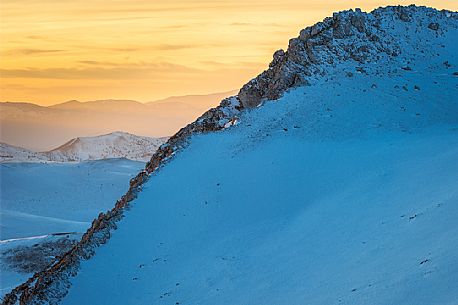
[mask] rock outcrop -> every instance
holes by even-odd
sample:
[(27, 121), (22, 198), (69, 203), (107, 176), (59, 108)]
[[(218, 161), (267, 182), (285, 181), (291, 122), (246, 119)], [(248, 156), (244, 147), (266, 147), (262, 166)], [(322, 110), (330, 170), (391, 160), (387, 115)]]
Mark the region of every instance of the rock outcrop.
[(278, 99), (285, 91), (292, 87), (308, 85), (317, 77), (325, 75), (327, 70), (342, 61), (353, 60), (361, 64), (380, 60), (383, 57), (397, 57), (401, 52), (397, 37), (386, 28), (381, 26), (390, 17), (393, 24), (397, 21), (404, 23), (409, 23), (414, 27), (427, 27), (434, 31), (440, 31), (439, 23), (435, 22), (424, 23), (430, 16), (442, 20), (450, 18), (456, 20), (458, 17), (456, 12), (444, 11), (438, 11), (430, 8), (413, 6), (401, 7), (403, 6), (380, 8), (368, 14), (358, 9), (337, 13), (312, 26), (301, 30), (299, 36), (290, 40), (287, 51), (279, 50), (275, 52), (269, 68), (243, 86), (239, 92), (238, 97), (243, 107), (250, 108), (258, 106), (262, 101)]

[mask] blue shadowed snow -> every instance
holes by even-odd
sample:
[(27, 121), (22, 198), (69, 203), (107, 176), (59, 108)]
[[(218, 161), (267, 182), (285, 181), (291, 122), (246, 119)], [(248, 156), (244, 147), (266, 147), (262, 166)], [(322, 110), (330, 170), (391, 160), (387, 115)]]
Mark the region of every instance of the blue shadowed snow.
[[(8, 163), (0, 164), (0, 176), (1, 180), (0, 193), (1, 208), (0, 213), (0, 250), (2, 254), (9, 249), (15, 249), (19, 246), (31, 246), (38, 243), (53, 241), (60, 237), (49, 236), (56, 233), (71, 232), (70, 238), (80, 238), (90, 225), (92, 220), (100, 213), (112, 208), (114, 204), (128, 188), (130, 178), (136, 175), (145, 165), (141, 162), (132, 161), (125, 159), (111, 159), (107, 160), (72, 163)], [(31, 273), (23, 273), (13, 270), (3, 262), (0, 262), (0, 295), (4, 294), (31, 276)]]
[(112, 159), (108, 160), (77, 163), (8, 163), (0, 164), (1, 186), (1, 219), (2, 227), (1, 240), (62, 232), (74, 231), (83, 232), (90, 226), (90, 222), (101, 212), (112, 208), (117, 199), (128, 189), (130, 179), (145, 165), (141, 162), (137, 162), (124, 159)]

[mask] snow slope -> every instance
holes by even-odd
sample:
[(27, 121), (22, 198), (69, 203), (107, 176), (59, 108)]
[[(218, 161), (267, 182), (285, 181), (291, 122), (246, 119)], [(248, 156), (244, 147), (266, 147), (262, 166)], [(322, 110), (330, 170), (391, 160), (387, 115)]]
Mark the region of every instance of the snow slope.
[(78, 161), (85, 160), (93, 160), (111, 158), (119, 158), (121, 157), (133, 160), (140, 160), (145, 161), (149, 160), (159, 146), (166, 142), (167, 138), (154, 138), (139, 136), (123, 132), (115, 132), (110, 134), (94, 137), (81, 137), (73, 139), (61, 146), (49, 152), (51, 159), (59, 160), (61, 155), (63, 160), (74, 160)]
[(457, 243), (458, 193), (455, 186), (458, 176), (458, 128), (454, 130), (439, 129), (412, 135), (399, 133), (362, 139), (343, 139), (336, 141), (303, 140), (301, 131), (285, 136), (281, 128), (267, 140), (252, 145), (240, 140), (250, 136), (235, 130), (229, 133), (196, 138), (188, 149), (175, 159), (147, 184), (106, 245), (99, 248), (92, 259), (82, 262), (78, 276), (70, 281), (72, 286), (61, 304), (224, 304), (452, 304), (457, 300), (458, 264)]
[[(458, 69), (458, 14), (419, 7), (390, 7), (377, 10), (371, 14), (347, 11), (304, 31), (313, 34), (311, 38), (305, 34), (304, 67), (291, 58), (293, 49), (275, 54), (271, 68), (243, 87), (240, 93), (169, 140), (170, 145), (188, 131), (207, 131), (237, 125), (219, 132), (192, 135), (183, 149), (174, 148), (171, 161), (159, 168), (151, 161), (152, 174), (119, 217), (111, 213), (99, 217), (80, 246), (84, 249), (66, 257), (52, 268), (28, 282), (25, 298), (32, 303), (42, 299), (63, 304), (450, 304), (458, 302), (458, 260), (458, 189), (458, 79), (455, 74)], [(371, 31), (378, 33), (378, 42), (368, 42)], [(327, 44), (310, 47), (316, 39), (323, 39)], [(280, 95), (275, 102), (265, 98)], [(328, 54), (340, 55), (330, 61)]]
[(27, 161), (36, 162), (46, 161), (49, 159), (45, 155), (39, 152), (34, 152), (30, 150), (0, 142), (0, 162), (16, 161), (17, 162), (29, 162)]
[(150, 159), (152, 155), (160, 145), (166, 142), (167, 138), (154, 138), (139, 136), (123, 132), (114, 132), (109, 134), (92, 137), (80, 137), (73, 139), (62, 145), (50, 151), (39, 153), (16, 147), (4, 143), (0, 143), (1, 154), (0, 157), (0, 162), (40, 162), (44, 161), (51, 162), (75, 162), (90, 160), (96, 160), (112, 158), (125, 158), (140, 161), (146, 161)]
[(124, 159), (112, 159), (106, 160), (64, 164), (52, 163), (43, 164), (39, 163), (14, 163), (0, 164), (0, 200), (1, 204), (0, 217), (0, 251), (2, 255), (0, 263), (0, 297), (32, 275), (31, 273), (18, 272), (3, 263), (3, 254), (5, 250), (14, 249), (19, 246), (29, 246), (54, 239), (51, 235), (67, 232), (72, 233), (70, 238), (76, 238), (86, 231), (94, 217), (110, 208), (115, 200), (127, 190), (129, 179), (145, 165), (143, 163)]

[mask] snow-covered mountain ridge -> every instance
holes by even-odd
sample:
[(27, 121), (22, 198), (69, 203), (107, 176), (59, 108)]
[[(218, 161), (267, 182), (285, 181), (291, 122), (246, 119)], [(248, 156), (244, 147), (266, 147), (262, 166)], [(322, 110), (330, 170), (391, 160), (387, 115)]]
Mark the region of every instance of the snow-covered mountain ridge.
[[(286, 89), (297, 86), (310, 85), (316, 80), (327, 76), (343, 63), (351, 63), (358, 73), (367, 73), (379, 75), (386, 73), (394, 74), (401, 69), (411, 69), (410, 63), (419, 62), (421, 57), (428, 58), (444, 46), (434, 45), (435, 50), (428, 44), (433, 43), (432, 37), (437, 37), (456, 27), (457, 16), (455, 12), (444, 11), (440, 12), (429, 8), (412, 6), (404, 7), (383, 7), (368, 14), (357, 10), (337, 13), (321, 22), (300, 31), (299, 37), (291, 39), (287, 51), (279, 50), (274, 54), (274, 58), (268, 69), (245, 85), (240, 91), (238, 96), (243, 106), (248, 107), (257, 106), (263, 100), (277, 99)], [(347, 71), (351, 73), (356, 71)]]
[[(68, 304), (95, 303), (144, 304), (148, 302), (170, 304), (399, 304), (452, 304), (458, 297), (450, 288), (457, 279), (456, 233), (458, 152), (457, 58), (458, 13), (412, 6), (381, 8), (369, 14), (347, 10), (303, 31), (299, 37), (292, 40), (287, 52), (277, 51), (269, 69), (243, 87), (237, 97), (229, 98), (180, 131), (158, 150), (142, 172), (132, 181), (129, 192), (118, 201), (113, 209), (99, 216), (78, 244), (58, 262), (14, 290), (4, 300), (5, 304), (47, 302)], [(219, 133), (200, 134), (224, 129), (233, 125), (238, 126)]]
[(75, 138), (60, 146), (50, 151), (44, 152), (35, 152), (3, 143), (0, 143), (0, 162), (76, 162), (114, 158), (125, 158), (140, 161), (148, 161), (159, 146), (166, 142), (167, 138), (155, 138), (139, 136), (123, 132), (114, 132), (109, 134), (92, 137), (81, 137)]

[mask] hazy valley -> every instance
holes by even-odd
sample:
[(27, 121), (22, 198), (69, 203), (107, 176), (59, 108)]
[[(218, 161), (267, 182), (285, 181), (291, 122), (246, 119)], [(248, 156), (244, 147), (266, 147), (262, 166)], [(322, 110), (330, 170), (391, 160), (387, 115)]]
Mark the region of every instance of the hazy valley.
[(222, 98), (235, 94), (235, 91), (205, 95), (174, 97), (147, 103), (143, 103), (127, 100), (105, 100), (84, 102), (72, 101), (46, 107), (28, 103), (18, 103), (4, 102), (0, 103), (0, 141), (12, 145), (35, 151), (45, 151), (53, 149), (73, 138), (82, 137), (87, 137), (121, 131), (137, 135), (157, 138), (171, 136), (183, 126), (192, 121), (208, 109), (217, 105)]

